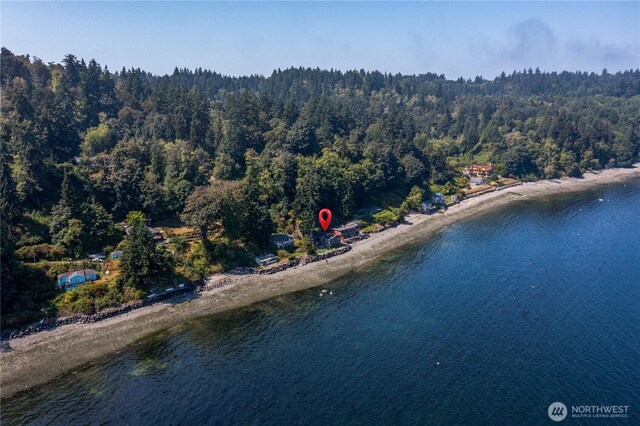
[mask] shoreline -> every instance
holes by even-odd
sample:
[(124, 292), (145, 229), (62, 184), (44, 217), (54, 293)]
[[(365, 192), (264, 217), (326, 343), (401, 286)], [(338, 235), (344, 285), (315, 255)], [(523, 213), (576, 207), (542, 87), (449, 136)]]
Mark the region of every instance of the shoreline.
[[(444, 214), (427, 215), (417, 214), (408, 215), (404, 223), (352, 244), (352, 250), (323, 262), (316, 262), (294, 267), (274, 274), (231, 276), (231, 283), (223, 287), (183, 296), (101, 321), (89, 324), (71, 324), (2, 343), (0, 379), (0, 396), (4, 398), (21, 391), (46, 383), (67, 372), (76, 370), (93, 361), (121, 350), (148, 335), (182, 325), (186, 322), (202, 317), (238, 308), (293, 292), (323, 285), (366, 267), (375, 260), (403, 246), (422, 241), (447, 226), (478, 214), (485, 213), (518, 200), (534, 199), (556, 194), (577, 192), (640, 177), (640, 162), (632, 168), (613, 169), (587, 174), (582, 178), (567, 178), (526, 183), (477, 196), (450, 207)], [(207, 279), (207, 283), (214, 283), (226, 276), (215, 276)]]

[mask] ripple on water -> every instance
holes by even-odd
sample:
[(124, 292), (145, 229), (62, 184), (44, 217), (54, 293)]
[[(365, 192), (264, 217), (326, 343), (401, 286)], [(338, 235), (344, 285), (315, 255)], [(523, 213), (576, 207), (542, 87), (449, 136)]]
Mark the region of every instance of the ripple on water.
[(608, 403), (640, 407), (638, 356), (640, 348), (640, 233), (637, 214), (640, 209), (640, 181), (593, 191), (538, 200), (525, 199), (450, 227), (423, 245), (413, 245), (389, 255), (366, 270), (326, 286), (335, 294), (320, 298), (316, 288), (189, 323), (171, 332), (161, 333), (74, 374), (69, 374), (46, 386), (3, 401), (1, 424), (75, 424), (94, 423), (167, 424), (299, 423), (392, 424), (475, 424), (491, 421), (514, 424), (547, 422), (547, 405), (555, 400), (578, 404)]

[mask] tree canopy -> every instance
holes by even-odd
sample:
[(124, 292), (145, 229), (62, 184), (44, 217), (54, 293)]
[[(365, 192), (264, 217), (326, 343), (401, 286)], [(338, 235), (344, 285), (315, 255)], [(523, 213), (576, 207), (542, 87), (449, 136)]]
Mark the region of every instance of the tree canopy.
[[(259, 249), (267, 245), (270, 233), (285, 230), (303, 236), (317, 228), (316, 214), (320, 207), (330, 208), (338, 221), (348, 218), (361, 208), (409, 197), (407, 205), (415, 206), (433, 185), (450, 188), (460, 167), (476, 162), (492, 162), (497, 173), (528, 179), (551, 178), (613, 166), (630, 166), (640, 155), (640, 70), (608, 73), (517, 71), (489, 80), (483, 78), (450, 80), (439, 74), (402, 75), (360, 70), (343, 71), (297, 68), (275, 71), (269, 76), (230, 77), (204, 69), (177, 69), (170, 75), (159, 76), (134, 68), (112, 72), (105, 66), (68, 55), (59, 63), (49, 63), (2, 48), (0, 61), (2, 169), (2, 307), (9, 310), (21, 289), (11, 277), (20, 273), (15, 253), (77, 258), (88, 251), (118, 244), (121, 236), (113, 223), (124, 220), (130, 211), (139, 211), (152, 220), (181, 217), (188, 225), (197, 228), (205, 245), (212, 231)], [(141, 287), (142, 275), (156, 273), (167, 263), (149, 251), (144, 227), (133, 224), (125, 248), (126, 281)]]

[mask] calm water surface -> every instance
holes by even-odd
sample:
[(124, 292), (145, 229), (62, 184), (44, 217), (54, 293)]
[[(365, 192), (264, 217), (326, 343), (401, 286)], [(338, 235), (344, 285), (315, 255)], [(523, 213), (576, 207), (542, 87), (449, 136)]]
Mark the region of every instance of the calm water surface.
[[(428, 242), (390, 255), (363, 272), (327, 286), (335, 294), (321, 297), (317, 288), (189, 323), (182, 328), (149, 337), (134, 346), (47, 385), (3, 401), (1, 424), (333, 424), (551, 424), (546, 409), (554, 400), (576, 405), (629, 405), (630, 418), (619, 422), (640, 425), (640, 179), (587, 192), (513, 204), (503, 209), (451, 226)], [(604, 419), (586, 419), (582, 424), (611, 424)], [(580, 424), (579, 420), (568, 418), (563, 424)]]

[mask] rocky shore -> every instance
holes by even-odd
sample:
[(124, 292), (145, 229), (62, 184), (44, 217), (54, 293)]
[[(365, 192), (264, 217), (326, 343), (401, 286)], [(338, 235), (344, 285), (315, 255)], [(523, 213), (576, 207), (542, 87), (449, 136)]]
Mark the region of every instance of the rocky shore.
[(582, 179), (563, 179), (530, 183), (493, 192), (464, 201), (449, 208), (443, 215), (409, 215), (404, 223), (356, 242), (343, 254), (287, 268), (278, 273), (264, 274), (247, 273), (228, 274), (206, 282), (194, 298), (192, 293), (169, 299), (173, 303), (157, 303), (86, 324), (73, 323), (38, 332), (18, 339), (4, 340), (2, 344), (2, 368), (0, 373), (2, 397), (50, 381), (59, 375), (129, 346), (149, 334), (181, 326), (188, 321), (252, 304), (289, 293), (328, 284), (348, 274), (354, 273), (405, 246), (422, 242), (448, 226), (470, 217), (491, 213), (495, 209), (510, 203), (528, 202), (537, 198), (588, 190), (611, 184), (624, 184), (627, 180), (640, 178), (640, 170), (637, 166), (629, 169), (614, 169), (588, 174)]

